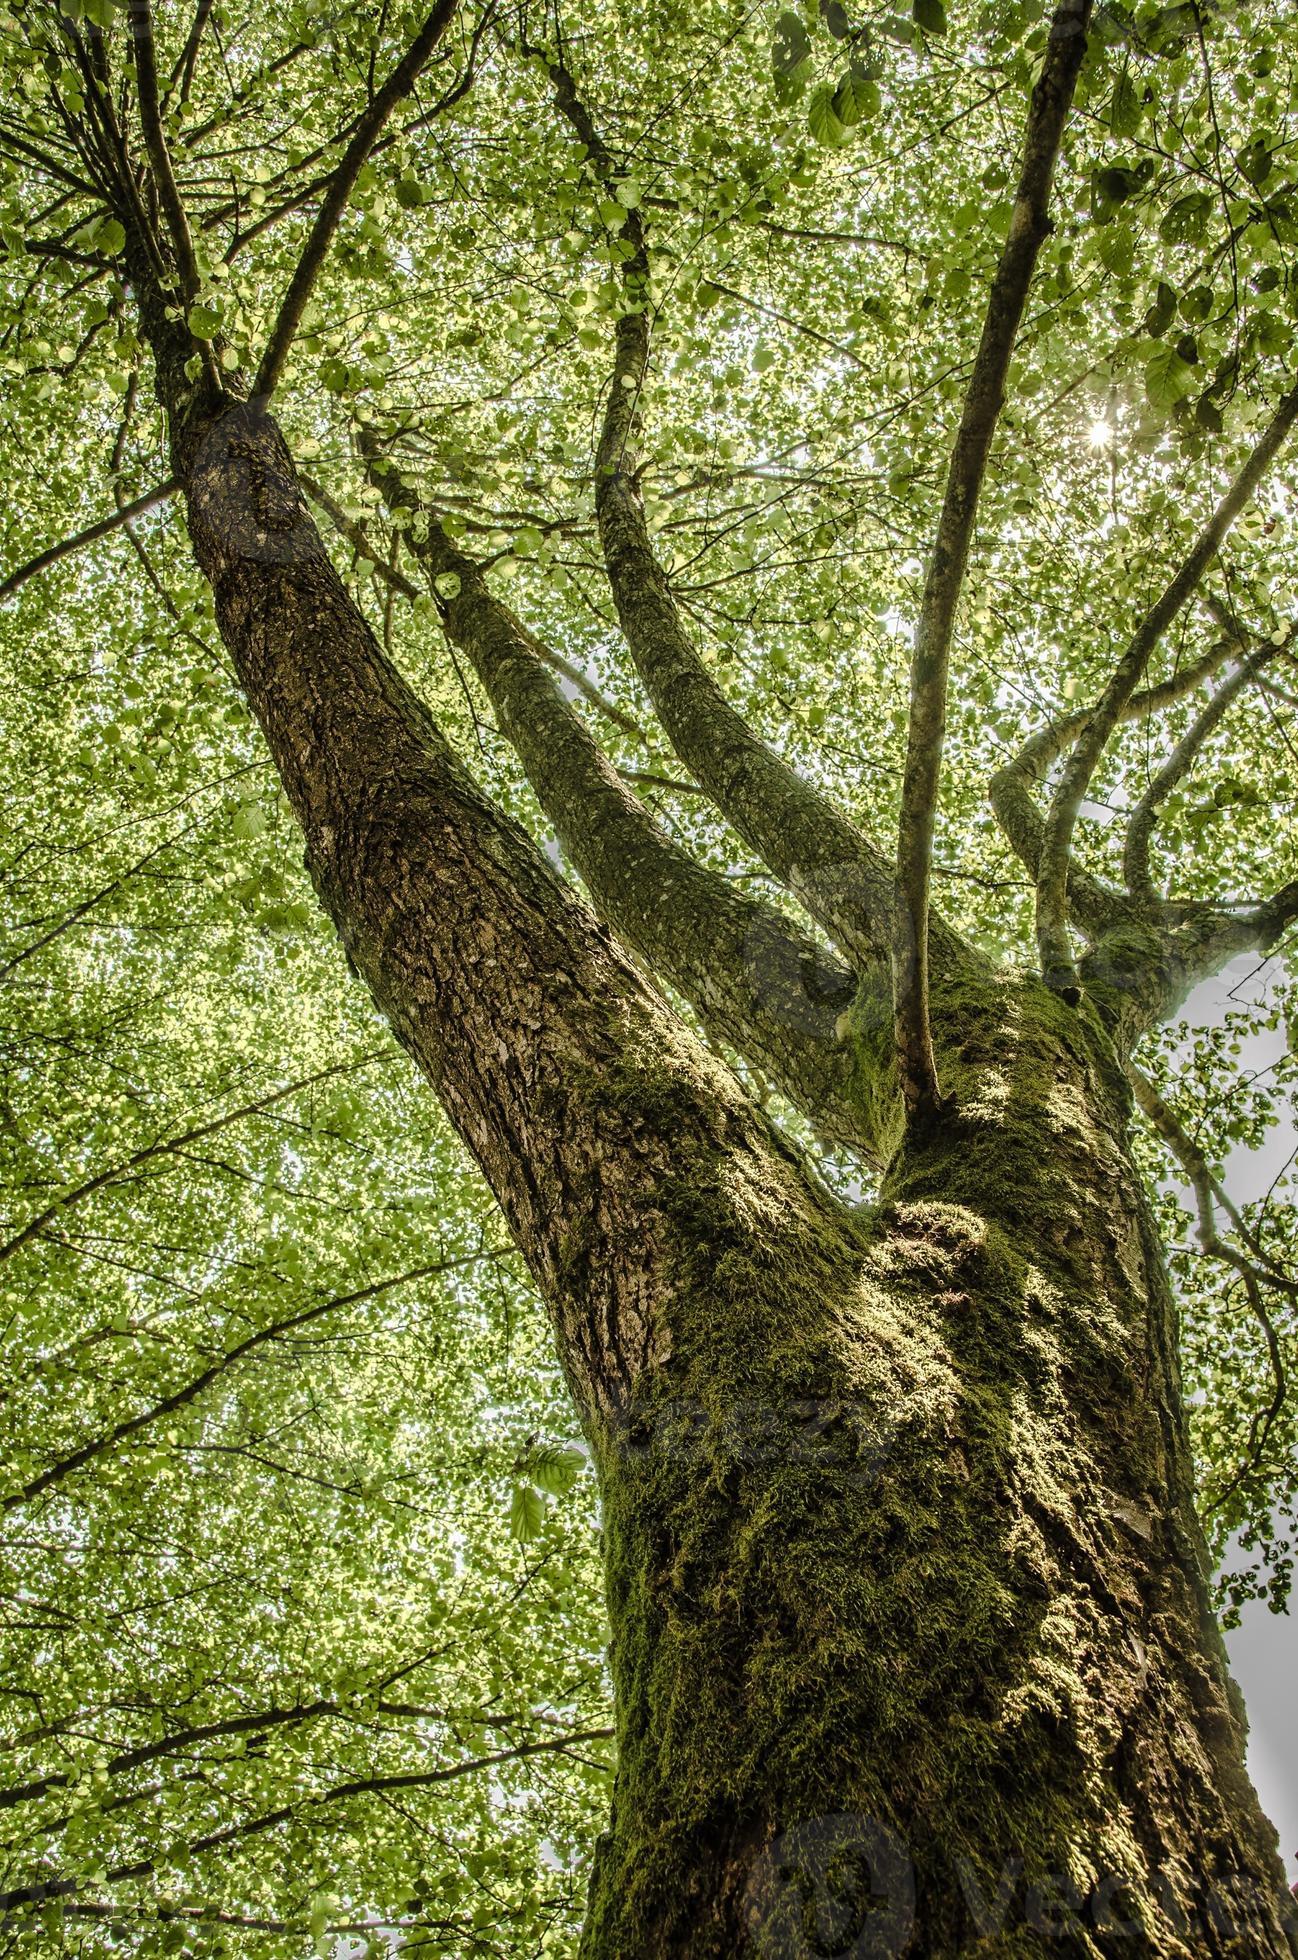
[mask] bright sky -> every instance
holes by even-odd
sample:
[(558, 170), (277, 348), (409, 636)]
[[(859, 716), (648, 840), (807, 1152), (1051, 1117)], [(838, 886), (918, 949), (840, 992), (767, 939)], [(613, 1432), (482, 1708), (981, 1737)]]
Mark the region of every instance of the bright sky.
[[(1245, 1698), (1250, 1720), (1249, 1766), (1261, 1801), (1280, 1832), (1281, 1849), (1291, 1881), (1298, 1876), (1298, 1623), (1292, 1615), (1273, 1615), (1262, 1602), (1252, 1601), (1244, 1608), (1241, 1627), (1226, 1636), (1232, 1668)], [(1227, 1162), (1225, 1184), (1237, 1203), (1261, 1197), (1298, 1143), (1294, 1121), (1281, 1119), (1259, 1152), (1238, 1148)], [(1276, 965), (1245, 957), (1196, 991), (1186, 1012), (1204, 1026), (1220, 1021), (1228, 1007), (1262, 996)], [(1254, 1070), (1266, 1066), (1282, 1053), (1286, 1041), (1282, 1029), (1244, 1043), (1240, 1069)]]

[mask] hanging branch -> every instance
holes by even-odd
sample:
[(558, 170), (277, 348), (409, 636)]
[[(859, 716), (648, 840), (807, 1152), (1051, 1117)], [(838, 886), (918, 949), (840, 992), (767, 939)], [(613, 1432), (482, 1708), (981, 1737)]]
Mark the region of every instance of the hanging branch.
[(1042, 73), (1032, 93), (1017, 191), (1007, 239), (994, 277), (949, 469), (943, 504), (923, 591), (910, 674), (910, 706), (896, 860), (897, 895), (892, 952), (896, 1053), (903, 1095), (912, 1116), (930, 1118), (942, 1104), (929, 1025), (929, 916), (933, 841), (945, 725), (950, 647), (989, 451), (1003, 404), (1006, 378), (1040, 248), (1050, 229), (1048, 204), (1057, 156), (1086, 47), (1091, 0), (1062, 0), (1053, 20)]
[[(275, 1828), (302, 1812), (314, 1812), (325, 1806), (357, 1796), (404, 1789), (429, 1788), (510, 1763), (548, 1754), (562, 1754), (584, 1744), (611, 1739), (616, 1731), (605, 1725), (529, 1742), (447, 1765), (424, 1770), (373, 1775), (343, 1782), (272, 1810), (216, 1830), (191, 1841), (184, 1849), (185, 1857), (195, 1857)], [(48, 1879), (0, 1893), (0, 1914), (12, 1913), (25, 1906), (36, 1906), (75, 1895), (81, 1882), (77, 1878)], [(110, 1884), (150, 1877), (160, 1868), (157, 1858), (145, 1857), (112, 1868), (104, 1875)]]
[(456, 14), (459, 0), (440, 0), (381, 90), (373, 98), (337, 168), (285, 294), (261, 360), (252, 391), (254, 398), (269, 399), (277, 386), (309, 300), (360, 173), (391, 112), (412, 88)]
[(391, 1049), (376, 1049), (351, 1060), (333, 1064), (272, 1091), (239, 1108), (190, 1129), (173, 1138), (164, 1138), (137, 1150), (117, 1164), (75, 1186), (31, 1219), (0, 1247), (0, 1262), (13, 1256), (67, 1210), (101, 1190), (117, 1184), (146, 1164), (166, 1156), (176, 1156), (184, 1147), (227, 1128), (250, 1116), (258, 1115), (294, 1093), (340, 1075), (353, 1073), (379, 1060), (390, 1059)]
[[(1263, 1331), (1274, 1385), (1270, 1401), (1253, 1414), (1243, 1461), (1236, 1472), (1205, 1505), (1206, 1511), (1216, 1510), (1260, 1463), (1270, 1432), (1287, 1399), (1287, 1380), (1278, 1333), (1264, 1301), (1263, 1288), (1268, 1287), (1298, 1301), (1298, 1282), (1272, 1261), (1214, 1173), (1197, 1141), (1189, 1135), (1147, 1076), (1132, 1062), (1126, 1067), (1139, 1107), (1176, 1158), (1190, 1182), (1197, 1211), (1199, 1245), (1206, 1255), (1231, 1266), (1241, 1276), (1253, 1315)], [(1215, 1213), (1219, 1206), (1249, 1251), (1245, 1254), (1220, 1236)]]
[(1265, 644), (1226, 678), (1174, 748), (1162, 768), (1156, 773), (1131, 816), (1124, 842), (1123, 863), (1124, 880), (1132, 897), (1152, 911), (1160, 909), (1160, 900), (1150, 874), (1149, 853), (1153, 832), (1163, 803), (1192, 767), (1198, 753), (1240, 693), (1279, 651), (1278, 645)]
[(196, 1401), (212, 1383), (263, 1344), (277, 1340), (337, 1310), (381, 1296), (395, 1287), (508, 1255), (510, 1248), (502, 1247), (426, 1264), (311, 1306), (255, 1331), (217, 1358), (191, 1380), (137, 1415), (126, 1418), (105, 1434), (95, 1438), (44, 1469), (19, 1490), (7, 1494), (0, 1502), (0, 1510), (7, 1512), (29, 1502), (139, 1432)]
[(1298, 416), (1297, 386), (1285, 395), (1266, 429), (1168, 586), (1140, 623), (1087, 721), (1063, 770), (1045, 821), (1038, 866), (1037, 933), (1042, 971), (1048, 985), (1074, 1003), (1080, 996), (1080, 983), (1068, 933), (1067, 896), (1072, 840), (1080, 809), (1101, 756), (1141, 678), (1153, 650), (1200, 583), (1221, 544), (1288, 437)]

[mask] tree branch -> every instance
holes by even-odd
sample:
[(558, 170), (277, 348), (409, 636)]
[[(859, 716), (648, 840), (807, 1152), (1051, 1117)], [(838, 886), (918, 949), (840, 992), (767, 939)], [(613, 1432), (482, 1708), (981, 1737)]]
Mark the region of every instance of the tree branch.
[(178, 87), (181, 103), (187, 102), (192, 87), (202, 40), (213, 9), (214, 0), (198, 0), (189, 34), (182, 52), (173, 69), (168, 88), (168, 100)]
[(391, 506), (422, 518), (417, 530), (407, 522), (403, 533), (437, 595), (447, 635), (472, 664), (546, 814), (600, 910), (636, 956), (689, 1000), (710, 1034), (738, 1050), (800, 1108), (828, 1143), (869, 1149), (851, 1087), (852, 1053), (839, 1037), (839, 1018), (855, 994), (854, 975), (772, 907), (743, 894), (676, 844), (630, 789), (546, 671), (559, 663), (511, 611), (492, 595), (479, 564), (450, 540), (436, 518), (391, 468), (373, 476)]
[[(1051, 722), (1028, 739), (1012, 760), (989, 780), (989, 798), (1004, 835), (1035, 882), (1046, 823), (1031, 793), (1056, 759), (1086, 725), (1090, 710), (1079, 710)], [(1222, 668), (1238, 652), (1234, 637), (1222, 641), (1172, 677), (1132, 696), (1119, 717), (1121, 723), (1142, 720), (1185, 697)], [(1126, 916), (1123, 896), (1070, 861), (1067, 890), (1069, 913), (1094, 938)]]
[(260, 363), (252, 391), (253, 397), (268, 399), (276, 389), (308, 302), (362, 168), (394, 107), (409, 93), (455, 15), (459, 0), (439, 0), (424, 25), (361, 119), (331, 181), (286, 292)]
[(911, 667), (907, 745), (900, 806), (896, 871), (897, 894), (892, 951), (896, 1055), (904, 1099), (913, 1116), (930, 1119), (942, 1104), (929, 1023), (929, 918), (932, 850), (945, 727), (950, 647), (988, 457), (1003, 403), (1006, 378), (1040, 248), (1050, 229), (1048, 207), (1056, 160), (1086, 48), (1091, 0), (1061, 0), (1053, 19), (1042, 71), (1031, 97), (1017, 189), (1007, 238), (994, 277), (949, 468), (941, 513), (922, 595)]
[[(540, 1755), (565, 1752), (590, 1742), (609, 1740), (616, 1734), (612, 1727), (599, 1727), (518, 1745), (434, 1769), (373, 1776), (344, 1782), (290, 1804), (206, 1834), (188, 1843), (184, 1855), (192, 1857), (273, 1829), (303, 1811), (313, 1811), (348, 1798), (391, 1790), (431, 1787), (469, 1775)], [(0, 1913), (71, 1896), (78, 1890), (79, 1880), (68, 1878), (35, 1883), (0, 1893)], [(155, 1858), (142, 1858), (109, 1870), (105, 1882), (117, 1883), (153, 1875), (158, 1868)]]
[(118, 1182), (151, 1161), (172, 1154), (247, 1117), (258, 1114), (293, 1094), (339, 1075), (356, 1072), (375, 1061), (390, 1057), (391, 1049), (369, 1051), (354, 1060), (333, 1064), (308, 1076), (297, 1079), (237, 1109), (192, 1128), (177, 1137), (159, 1140), (138, 1150), (114, 1166), (79, 1184), (31, 1219), (10, 1240), (0, 1246), (0, 1262), (12, 1257), (54, 1220), (86, 1198)]
[(1160, 809), (1169, 795), (1190, 770), (1197, 755), (1239, 694), (1280, 650), (1275, 644), (1264, 644), (1224, 680), (1154, 776), (1130, 818), (1124, 843), (1123, 872), (1129, 894), (1150, 912), (1160, 910), (1160, 900), (1153, 883), (1149, 865), (1149, 848)]
[[(887, 860), (834, 806), (760, 740), (717, 688), (684, 629), (670, 587), (652, 546), (633, 472), (635, 410), (649, 365), (648, 260), (640, 212), (630, 209), (620, 232), (629, 254), (623, 265), (629, 305), (617, 323), (615, 361), (596, 459), (596, 507), (607, 573), (627, 646), (675, 751), (747, 844), (858, 965), (877, 968), (886, 958), (891, 935), (892, 881)], [(576, 131), (602, 178), (613, 181), (616, 168), (565, 65), (550, 62), (556, 106)], [(967, 957), (954, 933), (949, 935), (953, 957)]]
[[(350, 518), (338, 501), (315, 480), (299, 469), (299, 479), (307, 494), (328, 517), (335, 528), (373, 566), (375, 575), (394, 592), (412, 602), (421, 596), (419, 589), (396, 567), (378, 558), (363, 525)], [(583, 672), (556, 650), (536, 641), (536, 651), (545, 662), (608, 720), (626, 734), (648, 746), (644, 731), (634, 717), (606, 697)]]
[[(183, 1728), (110, 1757), (103, 1766), (109, 1776), (117, 1776), (188, 1749), (200, 1743), (238, 1736), (258, 1735), (275, 1728), (346, 1714), (350, 1704), (333, 1697), (323, 1697), (286, 1708), (266, 1709)], [(57, 1771), (29, 1783), (0, 1790), (0, 1809), (16, 1808), (75, 1782), (75, 1771)], [(366, 1704), (376, 1714), (419, 1719), (448, 1720), (446, 1710), (378, 1698)], [(474, 1717), (495, 1730), (505, 1730), (514, 1724), (515, 1717), (488, 1717), (481, 1714)], [(46, 1737), (61, 1733), (55, 1728), (41, 1732)], [(557, 1722), (557, 1718), (538, 1715), (533, 1719)]]
[[(1199, 1243), (1205, 1254), (1231, 1266), (1243, 1280), (1250, 1307), (1263, 1332), (1273, 1379), (1273, 1393), (1268, 1403), (1253, 1414), (1243, 1461), (1237, 1471), (1204, 1505), (1208, 1511), (1216, 1510), (1260, 1463), (1271, 1430), (1287, 1399), (1287, 1380), (1279, 1337), (1263, 1296), (1263, 1286), (1274, 1288), (1292, 1300), (1298, 1299), (1298, 1281), (1273, 1263), (1214, 1173), (1198, 1143), (1187, 1132), (1146, 1075), (1134, 1063), (1128, 1062), (1127, 1069), (1139, 1107), (1174, 1155), (1191, 1184), (1197, 1210)], [(1219, 1205), (1248, 1249), (1245, 1254), (1220, 1236), (1215, 1213)]]
[(128, 15), (134, 53), (139, 110), (146, 147), (180, 275), (182, 300), (187, 304), (197, 293), (201, 283), (188, 221), (175, 176), (161, 115), (151, 0), (130, 0)]
[(48, 548), (6, 576), (0, 584), (0, 599), (10, 596), (31, 579), (62, 559), (114, 532), (168, 500), (178, 488), (178, 479), (171, 478), (78, 533)]
[(503, 1255), (503, 1248), (427, 1264), (312, 1306), (250, 1334), (188, 1382), (147, 1409), (119, 1423), (105, 1435), (95, 1438), (45, 1469), (21, 1490), (6, 1495), (0, 1503), (0, 1509), (6, 1512), (27, 1503), (95, 1459), (111, 1451), (130, 1436), (189, 1405), (229, 1369), (266, 1342), (276, 1340), (336, 1310), (377, 1297), (399, 1285), (451, 1271)]
[(1297, 386), (1284, 396), (1269, 424), (1169, 585), (1141, 621), (1095, 707), (1091, 712), (1064, 767), (1045, 821), (1038, 866), (1037, 933), (1042, 970), (1047, 983), (1072, 1001), (1079, 997), (1080, 985), (1068, 933), (1067, 892), (1072, 841), (1078, 814), (1101, 756), (1139, 682), (1153, 650), (1199, 584), (1220, 545), (1288, 437), (1298, 416)]

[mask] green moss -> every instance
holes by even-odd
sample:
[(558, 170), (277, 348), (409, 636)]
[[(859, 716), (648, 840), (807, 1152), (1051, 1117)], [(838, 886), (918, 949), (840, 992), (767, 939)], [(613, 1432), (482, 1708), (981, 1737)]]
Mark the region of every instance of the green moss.
[(904, 1130), (904, 1109), (898, 1089), (894, 1049), (891, 993), (885, 977), (876, 972), (866, 976), (846, 1017), (846, 1032), (854, 1053), (853, 1087), (862, 1115), (863, 1137), (872, 1144), (881, 1159), (887, 1161), (899, 1146)]
[[(935, 1003), (935, 1026), (957, 1113), (925, 1138), (903, 1140), (869, 1221), (836, 1207), (783, 1152), (687, 1151), (663, 1199), (674, 1245), (670, 1359), (640, 1379), (632, 1404), (599, 1440), (620, 1751), (615, 1817), (593, 1881), (585, 1960), (761, 1953), (744, 1929), (774, 1880), (761, 1848), (792, 1825), (848, 1815), (874, 1820), (903, 1840), (915, 1874), (923, 1953), (1187, 1954), (1151, 1875), (1162, 1840), (1187, 1832), (1197, 1854), (1265, 1873), (1265, 1858), (1224, 1796), (1190, 1678), (1216, 1678), (1199, 1626), (1201, 1586), (1178, 1552), (1176, 1426), (1140, 1360), (1168, 1303), (1142, 1234), (1140, 1188), (1121, 1145), (1122, 1098), (1101, 1020), (1030, 985), (989, 981)], [(1083, 1915), (1065, 1937), (1047, 1942), (1024, 1921), (1030, 1891), (1063, 1873), (1084, 1898), (1115, 1873), (1124, 1879), (1123, 1916), (1141, 1927), (1114, 1948)], [(994, 1899), (1006, 1857), (1023, 1861), (1003, 1926), (981, 1937), (971, 1896)], [(874, 1066), (870, 1012), (858, 1004), (857, 1050)]]

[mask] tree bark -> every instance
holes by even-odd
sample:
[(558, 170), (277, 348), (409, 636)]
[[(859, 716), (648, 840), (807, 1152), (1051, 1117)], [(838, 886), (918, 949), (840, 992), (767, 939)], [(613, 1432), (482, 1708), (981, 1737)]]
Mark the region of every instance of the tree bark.
[[(1293, 1951), (1279, 1861), (1243, 1768), (1243, 1721), (1209, 1605), (1180, 1406), (1173, 1307), (1126, 1135), (1129, 1105), (1115, 1050), (1091, 1005), (1070, 1008), (1039, 984), (967, 973), (934, 994), (934, 1036), (956, 1109), (905, 1139), (868, 1216), (834, 1200), (677, 1020), (527, 838), (478, 792), (345, 593), (313, 528), (276, 425), (253, 405), (228, 401), (174, 415), (174, 458), (218, 620), (306, 837), (308, 866), (350, 956), (485, 1172), (552, 1313), (557, 1346), (601, 1471), (620, 1750), (614, 1809), (593, 1877), (584, 1960), (880, 1954), (1277, 1955)], [(892, 1080), (887, 1002), (863, 985), (853, 1027), (861, 1082)]]
[(841, 1216), (817, 1250), (789, 1263), (786, 1247), (700, 1250), (701, 1278), (730, 1260), (735, 1276), (727, 1319), (675, 1325), (670, 1361), (647, 1371), (601, 1459), (620, 1760), (611, 1827), (597, 1858), (583, 1960), (740, 1956), (1024, 1954), (1202, 1956), (1290, 1954), (1297, 1944), (1274, 1841), (1243, 1769), (1244, 1718), (1210, 1607), (1177, 1379), (1175, 1311), (1127, 1134), (1128, 1098), (1109, 1039), (1088, 1009), (1070, 1010), (1034, 982), (969, 985), (934, 998), (939, 1059), (959, 1110), (911, 1137), (889, 1169), (878, 1210), (865, 1222)]

